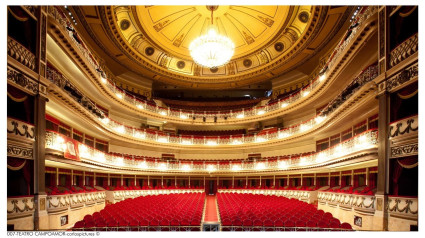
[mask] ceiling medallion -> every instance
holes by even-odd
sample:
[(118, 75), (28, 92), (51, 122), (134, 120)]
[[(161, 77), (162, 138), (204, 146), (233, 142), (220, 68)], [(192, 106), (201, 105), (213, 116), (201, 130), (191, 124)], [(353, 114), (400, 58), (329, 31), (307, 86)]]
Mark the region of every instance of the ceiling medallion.
[(219, 67), (228, 63), (234, 53), (234, 44), (228, 37), (224, 36), (218, 34), (218, 30), (213, 24), (213, 12), (217, 10), (218, 6), (207, 6), (207, 10), (211, 10), (211, 25), (208, 29), (207, 34), (200, 36), (193, 40), (189, 46), (190, 55), (196, 63), (202, 66), (209, 68), (214, 68)]

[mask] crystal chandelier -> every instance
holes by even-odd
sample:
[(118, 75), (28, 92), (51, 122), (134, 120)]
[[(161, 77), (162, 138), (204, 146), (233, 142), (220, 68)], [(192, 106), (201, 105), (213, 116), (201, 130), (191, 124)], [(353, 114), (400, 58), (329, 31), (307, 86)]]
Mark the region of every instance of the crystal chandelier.
[(225, 36), (219, 35), (215, 28), (213, 24), (213, 13), (219, 6), (207, 6), (207, 9), (211, 10), (211, 25), (208, 30), (206, 35), (200, 36), (193, 40), (189, 46), (190, 55), (196, 63), (202, 66), (210, 68), (215, 68), (224, 65), (229, 62), (234, 53), (234, 44), (229, 38)]

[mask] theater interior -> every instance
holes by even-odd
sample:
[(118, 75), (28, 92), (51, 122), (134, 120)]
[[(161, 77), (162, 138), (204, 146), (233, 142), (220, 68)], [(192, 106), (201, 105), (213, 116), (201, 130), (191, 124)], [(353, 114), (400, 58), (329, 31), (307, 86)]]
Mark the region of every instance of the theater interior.
[(247, 232), (268, 231), (330, 231), (347, 232), (370, 231), (418, 231), (418, 6), (268, 5), (219, 5), (61, 6), (8, 5), (7, 14), (7, 231), (120, 231), (124, 232), (183, 231)]

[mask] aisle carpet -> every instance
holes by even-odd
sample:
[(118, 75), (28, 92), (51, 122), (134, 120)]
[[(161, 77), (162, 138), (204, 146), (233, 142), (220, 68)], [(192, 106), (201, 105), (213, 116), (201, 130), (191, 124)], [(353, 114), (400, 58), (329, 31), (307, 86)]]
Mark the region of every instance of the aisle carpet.
[(207, 195), (206, 198), (206, 206), (205, 213), (204, 222), (218, 222), (218, 217), (216, 205), (216, 196), (214, 195)]

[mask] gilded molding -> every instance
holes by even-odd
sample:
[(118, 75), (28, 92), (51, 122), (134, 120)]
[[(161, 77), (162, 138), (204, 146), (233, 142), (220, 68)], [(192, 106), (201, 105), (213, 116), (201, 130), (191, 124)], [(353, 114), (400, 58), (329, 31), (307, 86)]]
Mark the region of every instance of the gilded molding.
[(34, 95), (35, 95), (39, 93), (39, 86), (37, 82), (33, 79), (26, 75), (22, 72), (8, 65), (7, 68), (7, 78), (8, 82), (10, 82), (22, 88), (26, 91), (32, 92), (30, 93)]
[(407, 67), (403, 69), (395, 75), (384, 81), (379, 84), (379, 94), (380, 94), (385, 91), (389, 92), (393, 92), (396, 91), (404, 86), (410, 81), (415, 80), (418, 76), (418, 62), (414, 63), (414, 64)]
[(32, 197), (12, 198), (8, 198), (7, 201), (7, 218), (9, 219), (22, 217), (29, 216), (33, 215), (33, 214), (35, 210), (34, 197), (30, 196)]
[(9, 156), (23, 158), (33, 159), (33, 150), (32, 148), (28, 148), (22, 147), (16, 145), (12, 145), (8, 144), (7, 147), (7, 155)]
[(398, 157), (402, 157), (412, 155), (417, 155), (418, 153), (418, 143), (414, 143), (412, 144), (406, 144), (398, 146), (391, 147), (391, 158)]

